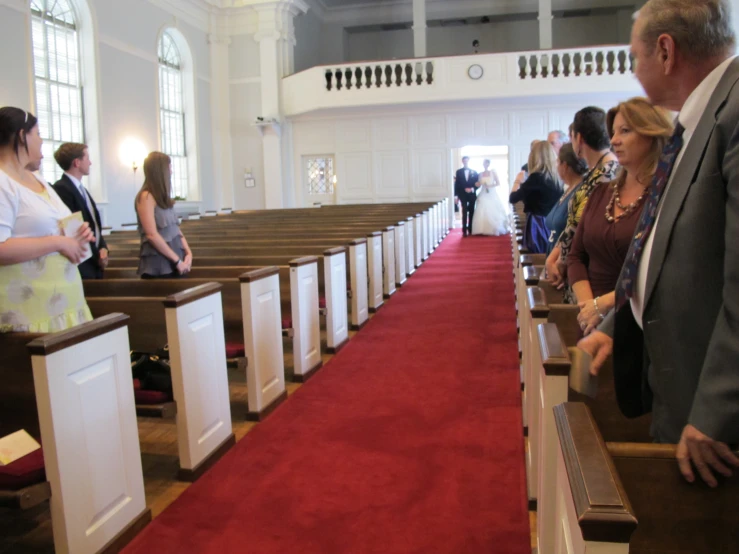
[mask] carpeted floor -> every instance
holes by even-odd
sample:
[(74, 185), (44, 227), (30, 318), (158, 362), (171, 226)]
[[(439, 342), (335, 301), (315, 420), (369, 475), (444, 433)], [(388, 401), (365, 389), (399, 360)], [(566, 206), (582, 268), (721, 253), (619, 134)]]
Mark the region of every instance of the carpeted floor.
[(125, 553), (271, 554), (396, 553), (527, 553), (531, 551), (526, 501), (520, 388), (510, 246), (509, 237), (462, 237), (456, 230), (353, 340), (289, 400), (234, 447), (229, 454), (179, 498), (130, 544)]

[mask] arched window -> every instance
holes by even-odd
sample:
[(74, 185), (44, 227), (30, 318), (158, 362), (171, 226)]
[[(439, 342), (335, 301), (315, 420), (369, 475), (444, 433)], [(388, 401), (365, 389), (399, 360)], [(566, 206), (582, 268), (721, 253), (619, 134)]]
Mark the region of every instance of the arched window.
[(85, 127), (78, 27), (75, 11), (68, 0), (31, 0), (34, 79), (36, 100), (36, 114), (39, 120), (39, 131), (44, 140), (42, 173), (47, 181), (56, 181), (63, 172), (54, 161), (53, 153), (62, 142), (85, 142)]
[(183, 85), (182, 57), (175, 41), (171, 34), (165, 31), (161, 37), (158, 50), (159, 68), (159, 96), (161, 143), (161, 150), (172, 158), (172, 193), (175, 198), (182, 199), (188, 199), (189, 188), (187, 151), (185, 101)]

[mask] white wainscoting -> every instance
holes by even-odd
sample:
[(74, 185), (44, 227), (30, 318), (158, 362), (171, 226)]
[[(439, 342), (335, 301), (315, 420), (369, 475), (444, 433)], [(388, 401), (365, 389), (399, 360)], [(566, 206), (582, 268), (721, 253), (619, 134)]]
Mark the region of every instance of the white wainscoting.
[(511, 182), (528, 158), (531, 140), (545, 138), (550, 130), (561, 130), (566, 133), (575, 113), (586, 105), (595, 105), (607, 109), (631, 95), (623, 93), (604, 94), (600, 93), (574, 97), (501, 100), (485, 102), (456, 102), (443, 104), (388, 106), (304, 115), (293, 118), (293, 157), (296, 192), (295, 196), (303, 206), (312, 205), (301, 164), (305, 156), (335, 154), (337, 183), (336, 202), (340, 204), (359, 203), (431, 201), (453, 196), (453, 174), (462, 163), (452, 159), (452, 150), (470, 145), (507, 146), (509, 150), (509, 174)]

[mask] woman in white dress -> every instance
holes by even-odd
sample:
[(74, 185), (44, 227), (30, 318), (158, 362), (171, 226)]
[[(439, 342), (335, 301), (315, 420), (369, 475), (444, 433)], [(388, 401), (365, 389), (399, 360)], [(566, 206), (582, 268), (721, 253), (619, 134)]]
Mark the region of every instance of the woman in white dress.
[(508, 215), (505, 208), (498, 195), (496, 189), (501, 184), (495, 171), (489, 169), (490, 161), (486, 158), (483, 163), (484, 171), (480, 173), (478, 182), (479, 190), (472, 225), (472, 234), (496, 236), (508, 234)]

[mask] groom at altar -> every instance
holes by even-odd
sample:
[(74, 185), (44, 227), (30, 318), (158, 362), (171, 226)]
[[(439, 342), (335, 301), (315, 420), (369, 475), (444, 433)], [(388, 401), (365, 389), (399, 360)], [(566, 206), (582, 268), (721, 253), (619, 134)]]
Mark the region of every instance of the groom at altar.
[(462, 206), (462, 220), (463, 236), (471, 235), (472, 231), (472, 221), (474, 216), (475, 204), (477, 199), (476, 192), (478, 177), (478, 173), (468, 167), (469, 159), (468, 155), (462, 158), (463, 167), (456, 171), (454, 191)]

